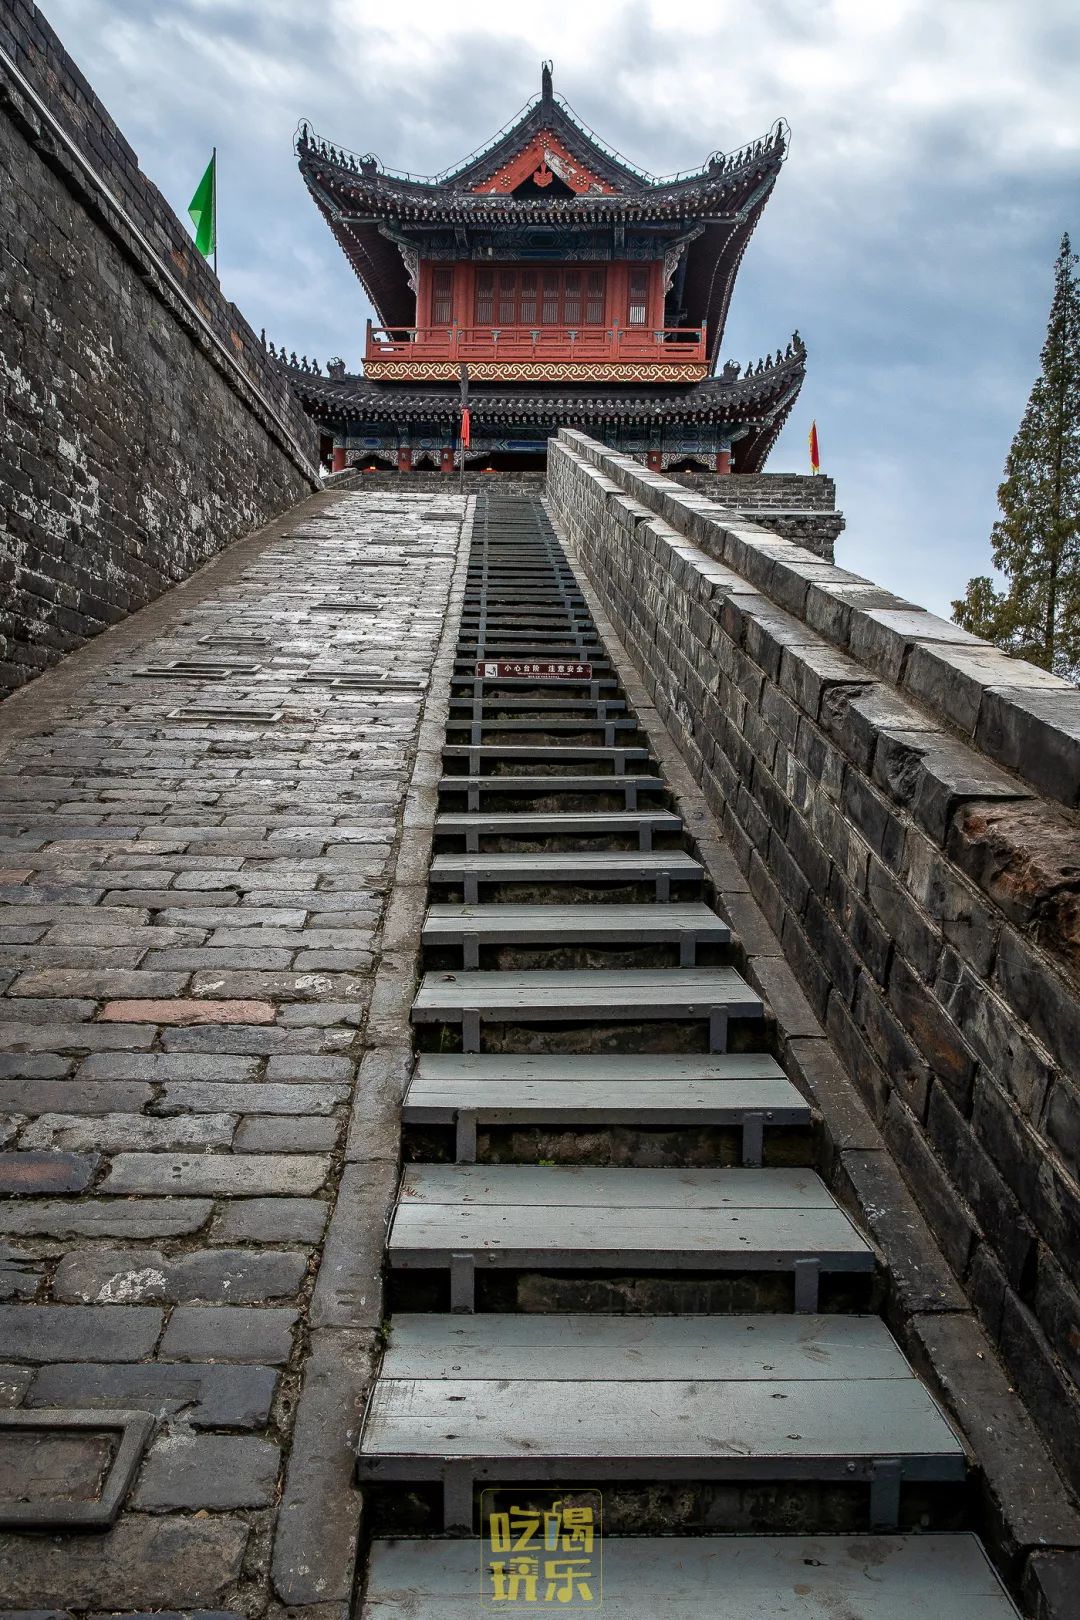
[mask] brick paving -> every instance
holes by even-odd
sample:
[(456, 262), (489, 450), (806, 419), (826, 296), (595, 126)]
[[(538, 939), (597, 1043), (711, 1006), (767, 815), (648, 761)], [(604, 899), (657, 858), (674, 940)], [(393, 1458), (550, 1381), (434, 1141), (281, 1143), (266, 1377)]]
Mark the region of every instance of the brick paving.
[[(7, 707), (0, 728), (0, 1194), (0, 1405), (152, 1410), (158, 1421), (117, 1525), (103, 1535), (0, 1534), (0, 1608), (71, 1610), (208, 1607), (256, 1617), (271, 1608), (270, 1556), (324, 1235), (341, 1181), (347, 1126), (383, 933), (428, 676), (442, 632), (460, 535), (461, 499), (438, 488), (414, 493), (322, 493), (229, 553), (169, 597), (103, 637)], [(62, 1440), (71, 1495), (97, 1455), (101, 1435)], [(365, 1180), (349, 1179), (343, 1192), (364, 1218)], [(385, 1201), (385, 1175), (370, 1180)]]

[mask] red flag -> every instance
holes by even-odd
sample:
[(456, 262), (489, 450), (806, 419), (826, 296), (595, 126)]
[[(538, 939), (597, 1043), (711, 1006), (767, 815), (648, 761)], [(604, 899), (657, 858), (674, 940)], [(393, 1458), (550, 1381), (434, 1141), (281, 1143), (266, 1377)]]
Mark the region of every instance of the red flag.
[(462, 411), (461, 432), (461, 445), (463, 449), (469, 448), (470, 444), (470, 413), (467, 407)]
[(820, 462), (816, 420), (811, 423), (809, 434), (809, 451), (811, 467), (814, 474), (818, 474), (820, 470)]

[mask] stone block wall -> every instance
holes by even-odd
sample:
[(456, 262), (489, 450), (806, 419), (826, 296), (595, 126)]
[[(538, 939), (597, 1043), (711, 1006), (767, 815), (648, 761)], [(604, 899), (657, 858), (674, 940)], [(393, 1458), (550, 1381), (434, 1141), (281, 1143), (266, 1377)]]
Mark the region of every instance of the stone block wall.
[(748, 510), (785, 509), (834, 513), (836, 509), (836, 481), (829, 476), (774, 472), (718, 474), (714, 472), (686, 472), (672, 474), (675, 481), (726, 505)]
[(788, 540), (794, 541), (830, 563), (834, 560), (834, 544), (846, 525), (843, 514), (837, 511), (835, 482), (831, 477), (781, 473), (735, 474), (694, 473), (672, 473), (675, 482)]
[(1080, 881), (1080, 692), (914, 606), (572, 431), (549, 447), (548, 498), (674, 739), (725, 829), (738, 862), (859, 1092), (872, 1111), (909, 1185), (1074, 1488), (1080, 1486)]
[(0, 16), (0, 590), (0, 694), (19, 686), (69, 651), (184, 578), (234, 538), (262, 524), (317, 486), (317, 438), (312, 424), (289, 394), (287, 383), (191, 243), (190, 234), (140, 168), (135, 154), (30, 0), (8, 0)]

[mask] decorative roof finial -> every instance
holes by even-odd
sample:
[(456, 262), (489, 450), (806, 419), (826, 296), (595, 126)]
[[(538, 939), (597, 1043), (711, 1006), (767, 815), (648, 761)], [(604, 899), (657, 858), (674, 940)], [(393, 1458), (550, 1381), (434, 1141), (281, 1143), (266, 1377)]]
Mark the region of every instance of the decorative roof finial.
[(545, 60), (542, 64), (542, 100), (546, 105), (553, 100), (553, 91), (552, 72), (553, 64), (551, 60)]

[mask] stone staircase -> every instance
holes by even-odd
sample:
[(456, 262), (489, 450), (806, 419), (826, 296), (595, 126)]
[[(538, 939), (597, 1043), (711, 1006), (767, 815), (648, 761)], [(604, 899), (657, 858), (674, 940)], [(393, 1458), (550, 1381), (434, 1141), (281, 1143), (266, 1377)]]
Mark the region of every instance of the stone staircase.
[[(417, 1058), (402, 1110), (406, 1166), (388, 1236), (390, 1317), (385, 1353), (366, 1410), (357, 1459), (372, 1535), (360, 1617), (464, 1620), (481, 1612), (478, 1492), (510, 1486), (524, 1505), (540, 1489), (604, 1492), (603, 1607), (610, 1620), (765, 1620), (782, 1614), (825, 1620), (1003, 1620), (1016, 1614), (974, 1534), (966, 1448), (881, 1321), (877, 1254), (815, 1170), (810, 1106), (776, 1061), (777, 1021), (738, 970), (738, 942), (719, 915), (670, 790), (644, 739), (540, 501), (493, 492), (478, 501), (444, 757), (421, 982), (413, 1008)], [(477, 661), (512, 660), (516, 673), (477, 679)], [(543, 664), (575, 663), (573, 677), (545, 679)], [(509, 1613), (570, 1606), (521, 1601)]]

